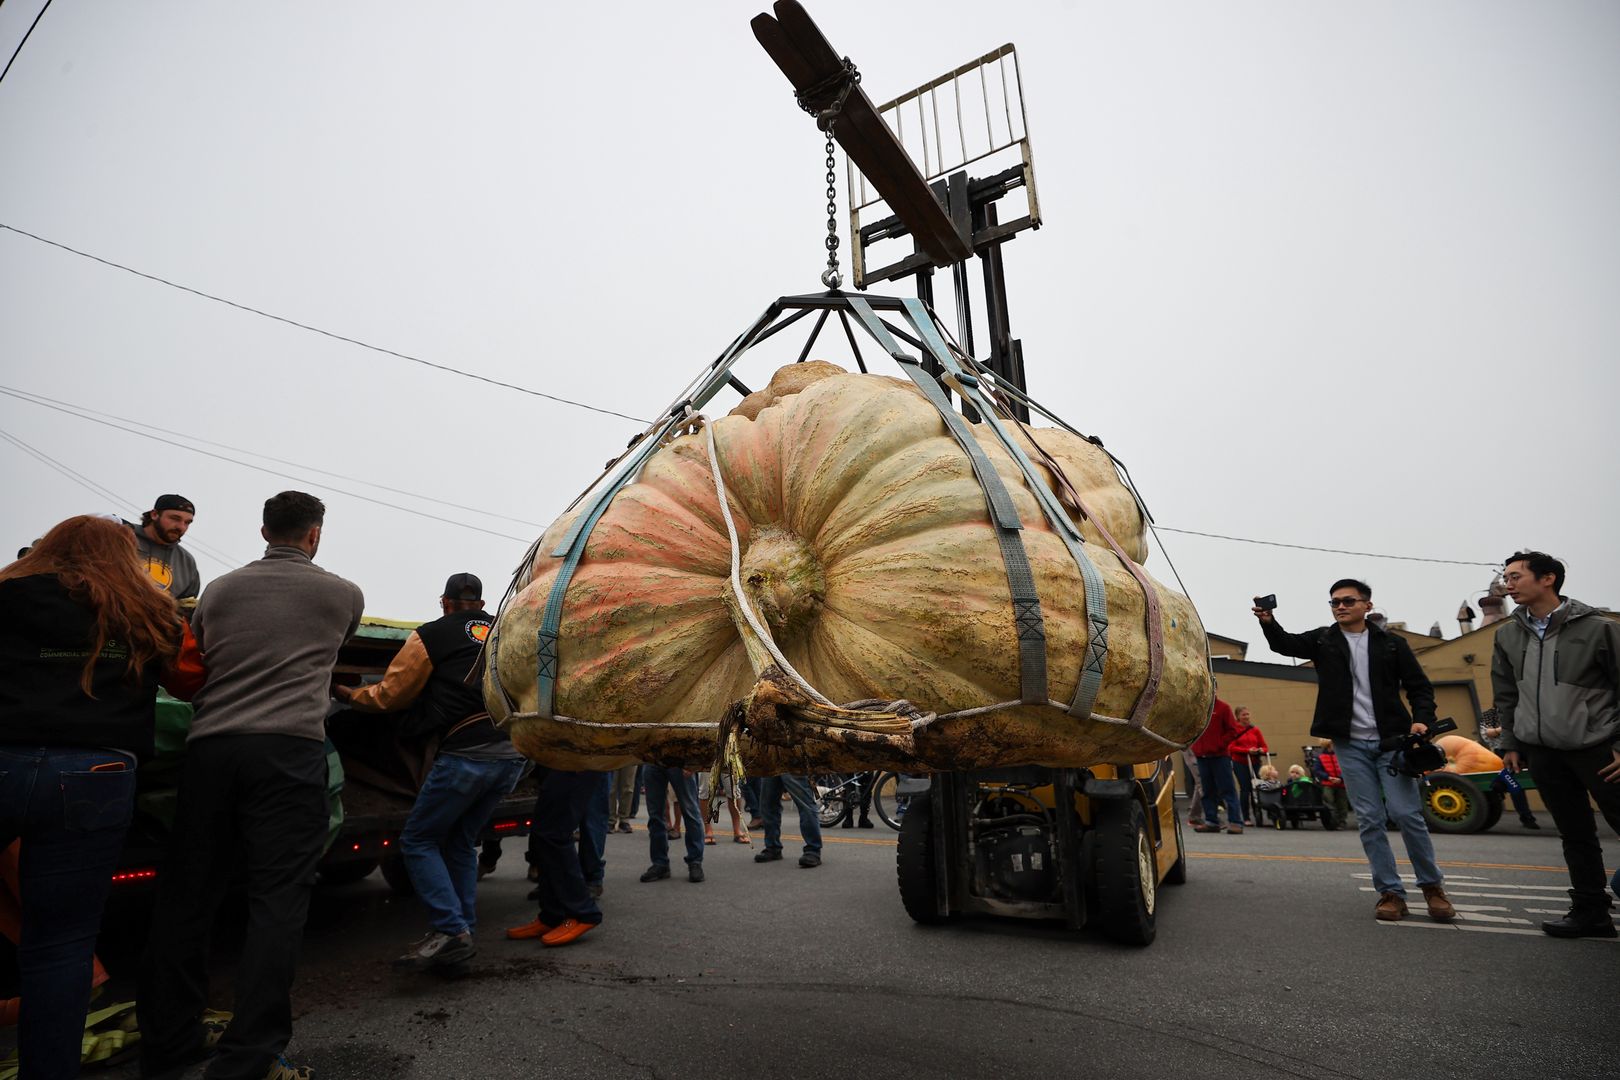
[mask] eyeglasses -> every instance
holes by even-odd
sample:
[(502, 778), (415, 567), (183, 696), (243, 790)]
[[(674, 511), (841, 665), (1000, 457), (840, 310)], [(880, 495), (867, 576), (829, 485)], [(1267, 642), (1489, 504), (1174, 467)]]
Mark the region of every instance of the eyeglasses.
[(1357, 597), (1334, 597), (1329, 600), (1329, 608), (1348, 607), (1352, 607), (1359, 603), (1365, 602), (1361, 598)]

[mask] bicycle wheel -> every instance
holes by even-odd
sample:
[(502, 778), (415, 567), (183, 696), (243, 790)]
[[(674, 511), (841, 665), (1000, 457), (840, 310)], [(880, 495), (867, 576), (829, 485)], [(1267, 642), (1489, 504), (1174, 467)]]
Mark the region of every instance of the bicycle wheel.
[(848, 794), (851, 784), (850, 780), (838, 774), (816, 774), (811, 777), (814, 790), (818, 820), (823, 827), (830, 827), (838, 823), (848, 811)]
[(896, 772), (880, 772), (874, 781), (872, 796), (873, 808), (884, 824), (897, 831), (901, 829), (910, 796), (897, 794), (898, 778)]

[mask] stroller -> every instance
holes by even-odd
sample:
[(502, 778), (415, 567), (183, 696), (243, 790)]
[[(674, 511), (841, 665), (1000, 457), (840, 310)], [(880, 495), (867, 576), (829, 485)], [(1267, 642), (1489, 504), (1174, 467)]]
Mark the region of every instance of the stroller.
[(1282, 817), (1276, 821), (1275, 827), (1282, 829), (1282, 820), (1286, 819), (1288, 827), (1298, 829), (1301, 821), (1313, 819), (1319, 821), (1325, 830), (1336, 830), (1340, 823), (1334, 809), (1325, 799), (1321, 785), (1311, 777), (1298, 777), (1288, 781), (1285, 788), (1280, 792), (1280, 809)]
[(1288, 790), (1281, 782), (1272, 780), (1261, 780), (1256, 782), (1254, 790), (1256, 825), (1269, 825), (1282, 830), (1286, 817), (1284, 802)]

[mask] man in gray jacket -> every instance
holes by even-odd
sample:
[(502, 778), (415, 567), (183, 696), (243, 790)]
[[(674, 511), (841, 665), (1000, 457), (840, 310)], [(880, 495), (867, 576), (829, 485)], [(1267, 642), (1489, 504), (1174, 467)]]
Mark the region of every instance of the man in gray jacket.
[(325, 724), (332, 673), (340, 647), (359, 625), (364, 601), (359, 587), (314, 565), (326, 510), (320, 500), (302, 492), (283, 492), (265, 502), (261, 534), (269, 546), (262, 560), (220, 577), (207, 588), (191, 620), (208, 672), (197, 696), (180, 781), (174, 831), (160, 889), (139, 996), (143, 1077), (173, 1077), (208, 1054), (201, 1016), (207, 1003), (209, 937), (214, 914), (238, 863), (246, 870), (249, 922), (236, 977), (234, 1016), (204, 1074), (211, 1080), (306, 1080), (309, 1070), (292, 1068), (280, 1055), (292, 1035), (290, 991), (310, 894), (328, 830)]
[(1561, 937), (1616, 937), (1596, 822), (1588, 797), (1596, 801), (1609, 825), (1620, 834), (1620, 639), (1620, 624), (1585, 604), (1561, 595), (1566, 570), (1561, 562), (1539, 551), (1519, 551), (1506, 560), (1504, 579), (1517, 608), (1496, 634), (1492, 662), (1493, 695), (1500, 722), (1504, 764), (1514, 773), (1527, 763), (1560, 833), (1571, 882), (1572, 910), (1561, 918), (1541, 923), (1545, 933)]

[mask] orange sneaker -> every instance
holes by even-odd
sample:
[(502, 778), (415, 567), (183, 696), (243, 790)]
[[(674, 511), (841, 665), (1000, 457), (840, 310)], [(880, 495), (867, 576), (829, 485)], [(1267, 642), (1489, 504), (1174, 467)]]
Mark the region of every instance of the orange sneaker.
[(575, 919), (569, 918), (555, 928), (544, 934), (541, 938), (542, 944), (546, 946), (561, 946), (570, 944), (576, 941), (594, 928), (597, 924), (585, 923)]
[(522, 940), (539, 938), (543, 940), (546, 935), (552, 932), (556, 928), (543, 923), (538, 917), (532, 921), (517, 927), (506, 929), (506, 938), (514, 940)]

